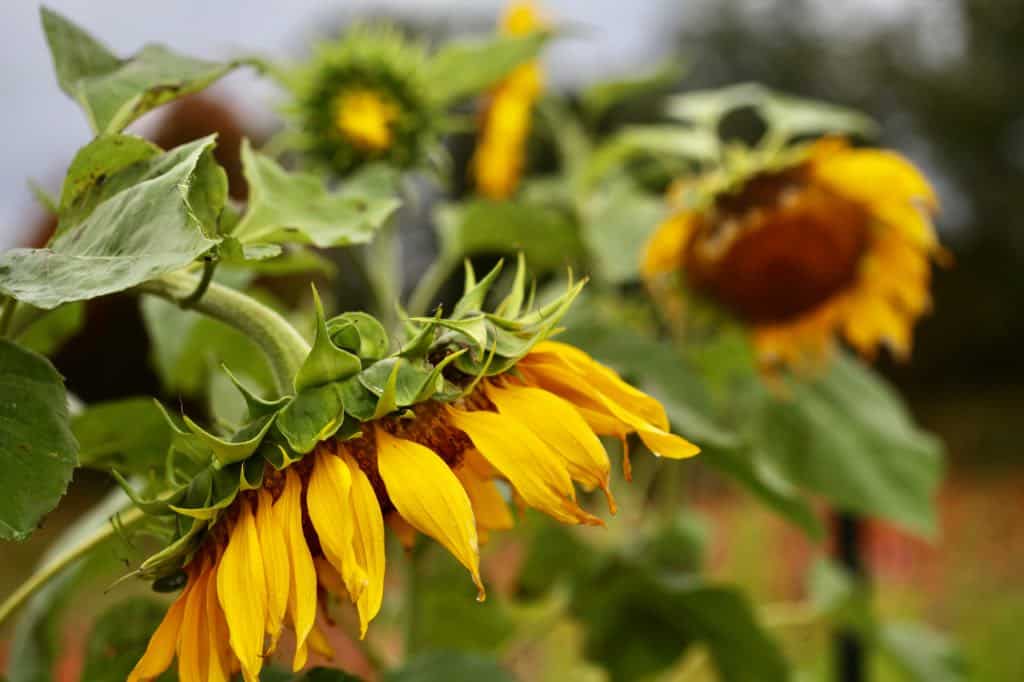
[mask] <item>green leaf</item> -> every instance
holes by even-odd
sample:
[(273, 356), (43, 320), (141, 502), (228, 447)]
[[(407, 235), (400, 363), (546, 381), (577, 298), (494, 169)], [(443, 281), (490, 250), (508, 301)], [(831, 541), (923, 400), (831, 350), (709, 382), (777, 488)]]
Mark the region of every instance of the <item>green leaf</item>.
[(670, 157), (681, 160), (706, 162), (716, 159), (720, 151), (718, 137), (706, 128), (690, 128), (677, 125), (636, 125), (623, 128), (594, 150), (584, 166), (584, 179), (588, 186), (596, 184), (602, 178), (614, 172), (636, 157), (645, 155), (649, 157)]
[(616, 106), (635, 98), (654, 93), (667, 91), (676, 86), (687, 70), (678, 57), (672, 57), (659, 66), (646, 73), (636, 76), (618, 80), (603, 81), (582, 90), (580, 94), (580, 102), (585, 112), (592, 121), (596, 121)]
[(58, 307), (51, 311), (44, 311), (25, 305), (19, 306), (13, 322), (14, 329), (20, 328), (20, 322), (23, 317), (38, 316), (24, 332), (16, 337), (20, 345), (39, 354), (48, 356), (54, 353), (81, 330), (85, 320), (85, 305), (81, 302), (75, 302)]
[(432, 84), (432, 96), (442, 104), (480, 92), (496, 82), (522, 63), (535, 57), (551, 35), (548, 31), (538, 31), (525, 36), (502, 36), (486, 40), (472, 39), (450, 41), (431, 58), (425, 79)]
[(92, 128), (97, 134), (116, 133), (147, 112), (171, 100), (201, 90), (245, 62), (235, 61), (223, 63), (196, 59), (179, 54), (161, 45), (146, 45), (134, 56), (121, 60), (81, 28), (45, 6), (41, 11), (42, 22), (61, 88), (83, 108)]
[(757, 422), (757, 445), (791, 481), (823, 495), (841, 508), (887, 519), (926, 536), (935, 534), (935, 497), (943, 468), (942, 448), (935, 438), (917, 428), (897, 395), (864, 365), (849, 356), (841, 355), (832, 362), (828, 374), (815, 381), (790, 381), (792, 397), (768, 399)]
[(154, 177), (150, 164), (144, 163), (161, 155), (160, 148), (141, 137), (120, 134), (103, 136), (94, 140), (78, 151), (72, 161), (62, 186), (58, 211), (59, 221), (55, 236), (59, 235), (88, 217), (98, 204), (130, 186)]
[(278, 415), (276, 423), (278, 429), (295, 451), (302, 454), (310, 452), (317, 443), (334, 435), (342, 425), (344, 420), (344, 390), (340, 382), (302, 389), (286, 407)]
[(479, 682), (485, 680), (489, 682), (513, 682), (514, 677), (493, 658), (477, 654), (453, 651), (436, 651), (418, 655), (400, 669), (387, 672), (384, 677), (385, 682)]
[(513, 202), (501, 202), (477, 199), (464, 203), (444, 206), (437, 212), (436, 221), (443, 252), (456, 261), (462, 257), (485, 253), (505, 253), (522, 252), (533, 270), (548, 270), (560, 268), (579, 259), (582, 250), (576, 225), (566, 214), (552, 208)]
[(971, 679), (969, 667), (964, 657), (948, 638), (923, 624), (910, 622), (895, 622), (882, 625), (879, 634), (879, 645), (881, 652), (905, 674), (907, 679), (916, 682), (966, 682)]
[(81, 466), (107, 470), (114, 469), (125, 475), (143, 474), (163, 466), (171, 443), (171, 431), (163, 413), (150, 398), (131, 398), (91, 405), (72, 419), (71, 427), (80, 447), (79, 460)]
[(337, 316), (327, 321), (327, 326), (331, 338), (336, 346), (356, 354), (362, 359), (373, 360), (378, 360), (386, 357), (390, 349), (390, 342), (387, 331), (381, 323), (373, 316), (361, 311), (350, 311)]
[[(760, 626), (747, 598), (736, 588), (704, 583), (691, 574), (664, 575), (664, 569), (624, 557), (609, 557), (596, 571), (580, 576), (573, 596), (572, 611), (587, 624), (587, 652), (589, 657), (604, 664), (614, 679), (642, 679), (671, 665), (690, 644), (701, 642), (708, 648), (722, 682), (785, 682), (789, 677), (787, 665), (776, 644)], [(591, 589), (593, 585), (602, 585), (600, 590)]]
[(123, 290), (163, 274), (186, 266), (217, 242), (206, 233), (216, 225), (203, 222), (223, 207), (204, 201), (195, 201), (199, 197), (223, 200), (226, 195), (224, 174), (211, 156), (215, 138), (207, 137), (153, 158), (137, 183), (120, 191), (98, 204), (85, 219), (63, 233), (45, 249), (14, 249), (0, 256), (0, 291), (41, 308), (52, 308), (69, 301), (83, 300)]
[(53, 509), (65, 492), (77, 462), (78, 445), (69, 426), (66, 396), (62, 378), (46, 359), (5, 340), (0, 340), (0, 489), (5, 491), (0, 503), (0, 540), (22, 540), (31, 534), (43, 516)]
[(311, 243), (322, 248), (367, 243), (400, 205), (393, 188), (385, 193), (386, 184), (380, 167), (374, 167), (345, 184), (339, 191), (329, 192), (320, 176), (312, 173), (288, 172), (271, 158), (253, 150), (248, 141), (244, 141), (241, 152), (244, 172), (250, 191), (248, 209), (231, 234), (242, 243), (263, 242), (282, 242)]
[(665, 206), (661, 198), (644, 192), (629, 180), (621, 180), (604, 186), (600, 192), (595, 192), (587, 203), (584, 224), (584, 240), (593, 260), (595, 278), (612, 284), (619, 284), (638, 279), (643, 250), (647, 241), (665, 214)]
[[(85, 651), (85, 664), (81, 679), (93, 682), (120, 682), (126, 679), (145, 651), (150, 637), (162, 620), (167, 607), (160, 602), (144, 597), (134, 597), (116, 604), (99, 616), (90, 633)], [(160, 682), (168, 682), (176, 678), (172, 670), (156, 679)]]

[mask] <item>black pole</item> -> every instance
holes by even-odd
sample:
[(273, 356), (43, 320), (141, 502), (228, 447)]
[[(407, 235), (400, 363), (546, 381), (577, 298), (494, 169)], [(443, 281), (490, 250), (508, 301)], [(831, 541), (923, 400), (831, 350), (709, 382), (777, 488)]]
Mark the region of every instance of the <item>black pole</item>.
[[(835, 515), (835, 530), (837, 559), (853, 578), (862, 581), (867, 578), (861, 550), (862, 546), (863, 520), (851, 512), (838, 511)], [(835, 635), (836, 682), (866, 682), (866, 658), (864, 644), (860, 635), (852, 628), (841, 628)]]

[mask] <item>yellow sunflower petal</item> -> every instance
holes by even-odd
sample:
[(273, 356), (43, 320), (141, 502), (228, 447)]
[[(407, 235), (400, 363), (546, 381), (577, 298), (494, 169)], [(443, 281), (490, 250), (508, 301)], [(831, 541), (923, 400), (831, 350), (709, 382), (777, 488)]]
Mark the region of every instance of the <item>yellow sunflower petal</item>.
[(493, 482), (483, 477), (472, 466), (465, 463), (453, 471), (462, 484), (469, 498), (477, 524), (478, 534), (481, 543), (485, 543), (485, 537), (488, 531), (508, 529), (514, 527), (514, 520), (504, 498)]
[(308, 639), (309, 647), (316, 653), (328, 660), (332, 660), (336, 656), (333, 648), (319, 624), (315, 623)]
[(479, 552), (475, 521), (468, 496), (455, 476), (441, 458), (433, 451), (414, 442), (394, 437), (381, 429), (376, 430), (378, 466), (386, 489), (397, 510), (409, 524), (442, 544), (469, 570), (479, 590), (478, 599), (483, 599), (485, 593), (479, 574)]
[(229, 682), (232, 676), (232, 659), (233, 655), (230, 649), (227, 625), (217, 597), (215, 578), (217, 568), (216, 564), (211, 570), (206, 590), (205, 609), (206, 627), (209, 644), (209, 657), (207, 677), (203, 678), (211, 682)]
[(554, 356), (562, 359), (563, 363), (574, 368), (584, 381), (584, 391), (588, 388), (598, 391), (618, 404), (628, 405), (631, 412), (640, 416), (662, 430), (668, 430), (669, 423), (663, 406), (655, 399), (624, 381), (615, 371), (603, 365), (581, 350), (571, 345), (553, 341), (545, 341), (537, 345), (532, 354), (536, 353), (541, 357)]
[(365, 588), (356, 603), (360, 621), (360, 638), (365, 637), (368, 624), (378, 613), (382, 602), (385, 571), (385, 544), (383, 518), (373, 486), (354, 458), (343, 452), (341, 457), (349, 469), (351, 479), (350, 502), (350, 514), (354, 521), (353, 532), (353, 547), (356, 560), (365, 573), (367, 582)]
[(267, 607), (266, 582), (263, 570), (264, 565), (254, 516), (247, 501), (241, 500), (240, 513), (230, 534), (228, 543), (217, 570), (216, 581), (218, 597), (227, 622), (231, 646), (241, 665), (246, 682), (256, 682), (261, 670)]
[(876, 149), (851, 149), (830, 156), (812, 165), (814, 175), (843, 195), (869, 205), (877, 201), (890, 199), (907, 202), (921, 202), (922, 206), (930, 210), (937, 208), (938, 202), (934, 191), (920, 171), (905, 158), (891, 151)]
[(278, 525), (282, 528), (290, 567), (290, 586), (287, 612), (296, 634), (296, 655), (292, 667), (296, 671), (304, 665), (304, 660), (300, 663), (300, 651), (305, 651), (305, 642), (315, 621), (317, 602), (317, 582), (312, 556), (305, 539), (302, 526), (303, 515), (302, 506), (302, 481), (292, 468), (285, 469), (285, 484), (281, 495), (273, 507)]
[(656, 230), (645, 247), (641, 269), (643, 277), (647, 279), (679, 270), (688, 243), (693, 233), (696, 222), (696, 216), (689, 212), (680, 212), (663, 221)]
[(290, 570), (282, 528), (278, 525), (273, 509), (273, 497), (267, 489), (259, 489), (256, 518), (262, 555), (264, 559), (264, 573), (266, 581), (267, 606), (266, 631), (270, 638), (269, 650), (274, 651), (282, 630), (290, 588)]
[(185, 608), (184, 617), (178, 641), (178, 675), (181, 682), (205, 682), (210, 668), (210, 642), (206, 625), (206, 612), (207, 592), (210, 582), (211, 572), (204, 568), (195, 580), (195, 588), (190, 592)]
[(701, 452), (697, 446), (682, 438), (648, 422), (614, 401), (599, 393), (598, 397), (606, 406), (612, 414), (633, 428), (642, 441), (655, 455), (674, 459), (689, 458)]
[(600, 526), (603, 521), (584, 511), (574, 502), (575, 494), (571, 479), (565, 466), (537, 436), (516, 420), (498, 413), (483, 411), (466, 411), (452, 408), (448, 411), (453, 424), (468, 435), (475, 447), (511, 484), (527, 504), (565, 523), (583, 523)]
[(159, 676), (169, 668), (174, 658), (178, 639), (183, 620), (187, 599), (194, 586), (194, 581), (190, 580), (188, 585), (171, 605), (160, 624), (150, 639), (145, 652), (127, 678), (127, 682), (147, 682)]
[(365, 571), (359, 566), (354, 555), (353, 540), (353, 520), (349, 511), (352, 482), (351, 472), (339, 456), (320, 450), (314, 456), (314, 464), (307, 490), (306, 504), (313, 525), (328, 560), (342, 576), (348, 593), (353, 602), (359, 598), (366, 587), (367, 580)]
[(609, 487), (610, 471), (610, 462), (602, 444), (583, 418), (569, 402), (543, 389), (510, 384), (504, 387), (489, 386), (486, 392), (488, 397), (502, 414), (506, 415), (525, 425), (563, 459), (571, 477), (592, 489), (599, 486), (605, 494), (611, 511), (615, 513), (615, 503)]

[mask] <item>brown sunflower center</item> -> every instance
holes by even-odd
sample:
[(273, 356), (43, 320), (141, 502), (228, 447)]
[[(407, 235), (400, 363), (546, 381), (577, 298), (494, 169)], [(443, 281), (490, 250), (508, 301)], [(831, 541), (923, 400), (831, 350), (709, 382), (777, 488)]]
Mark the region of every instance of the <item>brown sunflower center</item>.
[(709, 293), (744, 319), (754, 323), (778, 323), (788, 321), (814, 309), (854, 283), (868, 242), (870, 217), (863, 207), (811, 181), (805, 167), (799, 166), (784, 171), (761, 174), (748, 181), (741, 191), (719, 197), (700, 225), (685, 255), (688, 279), (695, 288)]

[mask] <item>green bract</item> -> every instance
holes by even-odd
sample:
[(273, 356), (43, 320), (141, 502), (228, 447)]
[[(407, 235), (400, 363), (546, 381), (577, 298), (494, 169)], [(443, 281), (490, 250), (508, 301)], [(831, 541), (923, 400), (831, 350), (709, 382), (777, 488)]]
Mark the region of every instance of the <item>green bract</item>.
[(472, 392), (479, 379), (508, 371), (539, 342), (551, 335), (584, 284), (572, 283), (562, 295), (543, 305), (534, 305), (532, 289), (527, 291), (525, 261), (521, 256), (509, 291), (492, 313), (485, 310), (484, 301), (501, 273), (501, 263), (479, 281), (467, 263), (464, 294), (448, 316), (407, 318), (401, 339), (390, 340), (384, 327), (372, 316), (353, 311), (326, 320), (315, 289), (316, 323), (314, 344), (294, 379), (294, 394), (272, 401), (262, 399), (230, 375), (247, 402), (247, 423), (228, 433), (213, 435), (188, 418), (167, 417), (173, 432), (167, 465), (168, 477), (153, 498), (139, 495), (119, 476), (133, 500), (147, 514), (166, 517), (173, 523), (175, 542), (142, 564), (137, 573), (148, 578), (159, 578), (176, 571), (197, 545), (203, 531), (233, 502), (238, 492), (259, 487), (266, 464), (281, 470), (311, 452), (319, 442), (332, 438), (346, 440), (360, 436), (363, 423), (390, 415), (411, 416), (410, 408), (427, 401), (452, 402)]
[[(523, 62), (534, 57), (550, 35), (542, 30), (525, 36), (453, 41), (431, 56), (420, 41), (409, 39), (398, 29), (389, 25), (360, 24), (347, 31), (341, 38), (316, 45), (310, 60), (280, 75), (293, 97), (285, 109), (293, 125), (283, 139), (308, 159), (330, 173), (342, 175), (369, 161), (383, 161), (401, 168), (416, 166), (431, 156), (443, 131), (449, 127), (445, 111), (454, 101), (480, 93)], [(394, 139), (384, 149), (365, 149), (351, 143), (336, 127), (339, 99), (347, 93), (369, 91), (381, 98), (396, 113), (389, 126)]]

